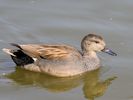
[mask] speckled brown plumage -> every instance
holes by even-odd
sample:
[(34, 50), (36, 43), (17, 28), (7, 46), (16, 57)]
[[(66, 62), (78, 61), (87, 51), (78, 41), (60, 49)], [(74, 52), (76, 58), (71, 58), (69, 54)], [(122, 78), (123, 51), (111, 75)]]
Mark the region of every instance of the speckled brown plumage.
[[(82, 51), (81, 52), (75, 48), (69, 45), (63, 45), (65, 44), (60, 45), (56, 45), (40, 44), (28, 44), (20, 45), (12, 43), (11, 45), (16, 47), (19, 49), (5, 49), (4, 47), (3, 51), (7, 53), (11, 56), (13, 60), (16, 64), (21, 66), (26, 69), (32, 71), (46, 73), (54, 76), (61, 77), (65, 77), (72, 76), (76, 75), (81, 74), (88, 71), (94, 70), (100, 67), (100, 61), (96, 54), (96, 52), (98, 52), (102, 51), (110, 54), (116, 56), (116, 54), (109, 49), (108, 49), (105, 47), (106, 45), (102, 37), (98, 35), (94, 34), (88, 34), (82, 39), (81, 44)], [(21, 52), (21, 56), (20, 54)]]

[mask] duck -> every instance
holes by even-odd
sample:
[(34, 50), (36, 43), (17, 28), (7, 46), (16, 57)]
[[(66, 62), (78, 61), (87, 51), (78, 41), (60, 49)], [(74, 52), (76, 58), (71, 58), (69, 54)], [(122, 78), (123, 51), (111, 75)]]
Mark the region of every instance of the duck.
[(99, 57), (97, 56), (97, 52), (103, 52), (108, 53), (108, 54), (113, 56), (117, 56), (117, 54), (110, 49), (106, 47), (106, 44), (103, 38), (99, 35), (92, 33), (90, 33), (83, 37), (82, 41), (81, 42), (81, 50), (79, 50), (76, 48), (70, 45), (62, 44), (21, 44), (11, 43), (9, 44), (13, 46), (16, 47), (12, 49), (8, 48), (3, 48), (3, 51), (11, 56), (12, 59), (16, 65), (16, 66), (20, 66), (20, 67), (30, 71), (43, 73), (51, 75), (57, 77), (69, 77), (77, 75), (80, 75), (86, 72), (92, 71), (97, 69), (100, 68), (101, 64)]

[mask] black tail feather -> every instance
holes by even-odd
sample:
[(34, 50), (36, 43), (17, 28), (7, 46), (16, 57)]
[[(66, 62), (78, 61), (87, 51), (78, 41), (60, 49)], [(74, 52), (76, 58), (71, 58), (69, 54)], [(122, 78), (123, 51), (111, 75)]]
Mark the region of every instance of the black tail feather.
[(14, 51), (13, 54), (17, 56), (12, 56), (11, 54), (11, 57), (18, 67), (19, 66), (23, 66), (29, 64), (34, 63), (34, 61), (31, 57), (24, 53), (22, 52), (24, 51), (18, 50), (16, 51)]

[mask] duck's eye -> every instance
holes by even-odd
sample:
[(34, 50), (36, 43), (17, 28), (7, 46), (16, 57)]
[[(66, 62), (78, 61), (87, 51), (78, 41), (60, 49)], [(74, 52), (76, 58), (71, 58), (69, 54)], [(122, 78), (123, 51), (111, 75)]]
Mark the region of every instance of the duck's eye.
[(101, 42), (95, 40), (91, 40), (91, 42), (93, 42), (97, 44)]
[(99, 43), (99, 41), (94, 41), (95, 43)]

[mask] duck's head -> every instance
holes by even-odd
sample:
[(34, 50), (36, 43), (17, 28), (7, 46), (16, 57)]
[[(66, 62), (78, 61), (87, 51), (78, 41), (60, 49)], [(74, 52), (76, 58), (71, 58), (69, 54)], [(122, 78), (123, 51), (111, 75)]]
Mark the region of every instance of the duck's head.
[(111, 50), (106, 47), (106, 44), (102, 37), (98, 35), (94, 34), (89, 34), (87, 35), (83, 38), (83, 39), (81, 43), (81, 47), (84, 53), (85, 51), (86, 53), (89, 52), (101, 52), (101, 51), (109, 54), (113, 56), (114, 56), (118, 55)]

